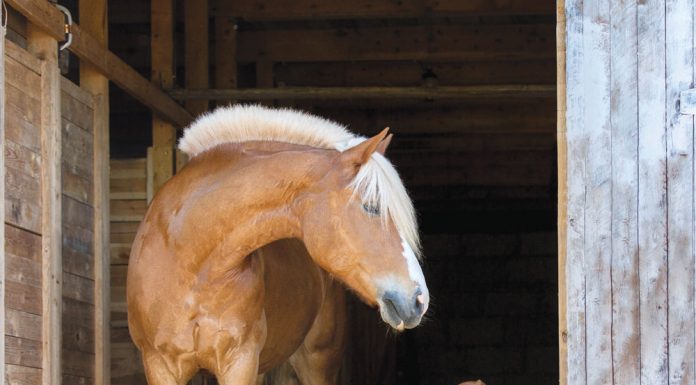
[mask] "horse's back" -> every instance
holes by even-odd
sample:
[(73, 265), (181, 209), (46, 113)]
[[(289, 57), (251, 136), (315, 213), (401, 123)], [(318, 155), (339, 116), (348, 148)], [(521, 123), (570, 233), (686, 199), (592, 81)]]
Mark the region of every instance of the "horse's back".
[(265, 289), (264, 306), (267, 324), (267, 338), (260, 359), (260, 372), (264, 372), (283, 362), (297, 350), (312, 326), (325, 297), (325, 291), (327, 287), (327, 275), (312, 260), (301, 241), (293, 239), (284, 239), (267, 245), (255, 252), (254, 258), (260, 258), (263, 262), (265, 278)]

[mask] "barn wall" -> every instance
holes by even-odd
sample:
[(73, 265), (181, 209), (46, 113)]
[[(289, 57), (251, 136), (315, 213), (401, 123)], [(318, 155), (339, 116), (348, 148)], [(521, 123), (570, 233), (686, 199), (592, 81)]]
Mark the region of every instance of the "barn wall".
[(110, 186), (111, 206), (111, 317), (111, 384), (116, 385), (146, 385), (141, 357), (128, 332), (126, 304), (126, 277), (131, 245), (140, 222), (144, 216), (147, 205), (147, 159), (143, 158), (111, 160)]
[(63, 272), (62, 363), (63, 383), (76, 383), (85, 384), (94, 383), (95, 349), (95, 290), (94, 286), (95, 268), (94, 250), (93, 147), (93, 100), (90, 94), (63, 78), (61, 98), (62, 132), (62, 192)]
[(40, 384), (42, 375), (42, 255), (41, 218), (42, 214), (41, 177), (40, 109), (35, 108), (41, 103), (41, 63), (21, 48), (6, 41), (5, 67), (6, 71), (5, 84), (5, 166), (5, 239), (6, 319), (5, 331), (6, 337), (6, 376), (9, 383), (24, 382), (28, 384)]
[(564, 280), (561, 294), (562, 384), (664, 384), (691, 383), (696, 379), (694, 371), (694, 262), (694, 116), (680, 114), (680, 92), (694, 86), (694, 4), (692, 0), (632, 1), (566, 0), (565, 5), (565, 25), (561, 24), (562, 41), (558, 49), (565, 62), (564, 82), (566, 86), (560, 89), (563, 108), (559, 116), (559, 136), (568, 150), (560, 153), (561, 196), (565, 198), (561, 207), (561, 276)]
[[(65, 383), (94, 384), (95, 346), (94, 296), (96, 291), (94, 277), (93, 152), (92, 129), (94, 116), (92, 96), (66, 79), (59, 79), (60, 105), (48, 103), (42, 90), (48, 83), (42, 79), (48, 66), (14, 43), (6, 41), (7, 52), (3, 59), (6, 67), (5, 132), (5, 262), (6, 286), (6, 381), (10, 384), (42, 384), (42, 368), (50, 357), (44, 357), (45, 331), (54, 324), (47, 322), (44, 303), (52, 301), (46, 294), (46, 283), (43, 278), (48, 260), (62, 254), (62, 279), (58, 279), (62, 289), (62, 318), (57, 335), (61, 346), (59, 374)], [(62, 213), (59, 219), (62, 235), (62, 250), (43, 253), (42, 249), (46, 246), (44, 236), (45, 197), (41, 196), (46, 173), (43, 165), (42, 115), (52, 105), (60, 108), (61, 128), (61, 154), (58, 179), (62, 193), (59, 201)]]

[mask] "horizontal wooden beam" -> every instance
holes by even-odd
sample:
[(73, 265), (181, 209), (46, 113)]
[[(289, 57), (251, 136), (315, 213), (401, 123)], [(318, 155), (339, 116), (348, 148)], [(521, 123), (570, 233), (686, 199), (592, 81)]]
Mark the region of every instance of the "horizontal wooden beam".
[[(192, 119), (189, 113), (159, 88), (146, 79), (131, 67), (102, 45), (92, 36), (82, 31), (78, 24), (73, 24), (71, 29), (73, 36), (73, 41), (69, 49), (81, 59), (90, 64), (121, 88), (166, 120), (180, 127), (186, 126)], [(39, 0), (7, 0), (7, 3), (23, 15), (33, 24), (58, 41), (62, 41), (64, 37), (64, 15), (48, 2)]]
[(407, 60), (453, 62), (481, 60), (512, 60), (555, 59), (555, 25), (551, 23), (538, 24), (514, 24), (496, 25), (490, 24), (390, 26), (359, 26), (352, 28), (323, 28), (319, 29), (293, 28), (254, 30), (239, 29), (238, 58), (240, 62), (270, 61), (275, 62), (327, 62), (344, 61)]
[[(238, 0), (232, 1), (211, 2), (210, 14), (230, 16), (250, 21), (268, 21), (272, 20), (285, 21), (297, 20), (386, 19), (422, 19), (436, 17), (498, 16), (514, 16), (535, 15), (551, 16), (555, 13), (554, 2), (547, 0), (464, 0), (415, 0), (393, 1), (356, 0), (352, 1), (336, 0), (265, 0)], [(110, 3), (110, 22), (120, 24), (149, 23), (149, 5), (147, 1), (137, 0), (121, 0)], [(179, 15), (180, 23), (184, 15)]]
[(337, 0), (237, 0), (233, 1), (221, 1), (215, 12), (242, 18), (249, 21), (260, 20), (295, 20), (328, 19), (420, 18), (431, 16), (444, 16), (448, 17), (463, 16), (500, 15), (552, 15), (555, 11), (554, 2), (546, 0), (509, 0), (503, 1), (481, 0), (414, 0), (392, 1), (356, 0), (351, 1)]
[(227, 100), (231, 99), (244, 100), (259, 100), (338, 99), (377, 99), (394, 98), (407, 99), (411, 98), (422, 99), (459, 99), (509, 97), (547, 97), (555, 94), (555, 85), (478, 85), (472, 86), (409, 87), (295, 87), (273, 88), (225, 89), (190, 90), (174, 90), (169, 93), (176, 100), (194, 100), (198, 99), (217, 100)]

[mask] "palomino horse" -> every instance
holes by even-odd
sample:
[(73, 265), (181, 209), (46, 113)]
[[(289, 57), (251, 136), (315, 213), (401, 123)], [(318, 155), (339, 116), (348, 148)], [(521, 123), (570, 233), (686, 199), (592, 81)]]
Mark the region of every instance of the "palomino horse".
[(286, 361), (291, 364), (303, 384), (335, 384), (345, 340), (345, 306), (342, 287), (334, 278), (353, 290), (367, 304), (378, 307), (383, 320), (397, 330), (416, 327), (429, 306), (429, 293), (416, 256), (420, 248), (413, 206), (393, 166), (382, 156), (388, 144), (387, 130), (367, 140), (350, 133), (336, 123), (291, 110), (276, 110), (255, 106), (239, 106), (220, 109), (197, 120), (185, 133), (179, 147), (192, 157), (188, 165), (162, 187), (152, 201), (132, 246), (127, 283), (128, 319), (131, 336), (141, 352), (149, 385), (185, 384), (200, 368), (212, 372), (222, 385), (247, 385), (256, 383), (257, 376)]

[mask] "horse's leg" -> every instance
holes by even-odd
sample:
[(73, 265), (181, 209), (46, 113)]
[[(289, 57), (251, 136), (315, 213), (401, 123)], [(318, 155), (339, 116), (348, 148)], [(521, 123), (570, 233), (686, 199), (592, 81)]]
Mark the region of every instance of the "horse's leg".
[(216, 376), (220, 385), (256, 385), (258, 377), (258, 353), (250, 353), (243, 356), (236, 357), (234, 362), (230, 365), (228, 365), (225, 372)]
[(290, 357), (289, 361), (294, 369), (302, 385), (336, 385), (339, 372), (342, 362), (345, 348), (346, 314), (345, 293), (343, 288), (337, 282), (333, 281), (329, 285), (324, 302), (313, 325), (299, 349)]
[(196, 369), (192, 362), (180, 362), (180, 368), (178, 368), (181, 373), (173, 373), (168, 366), (164, 358), (159, 353), (151, 352), (143, 352), (143, 360), (146, 377), (149, 385), (183, 385), (195, 374)]

